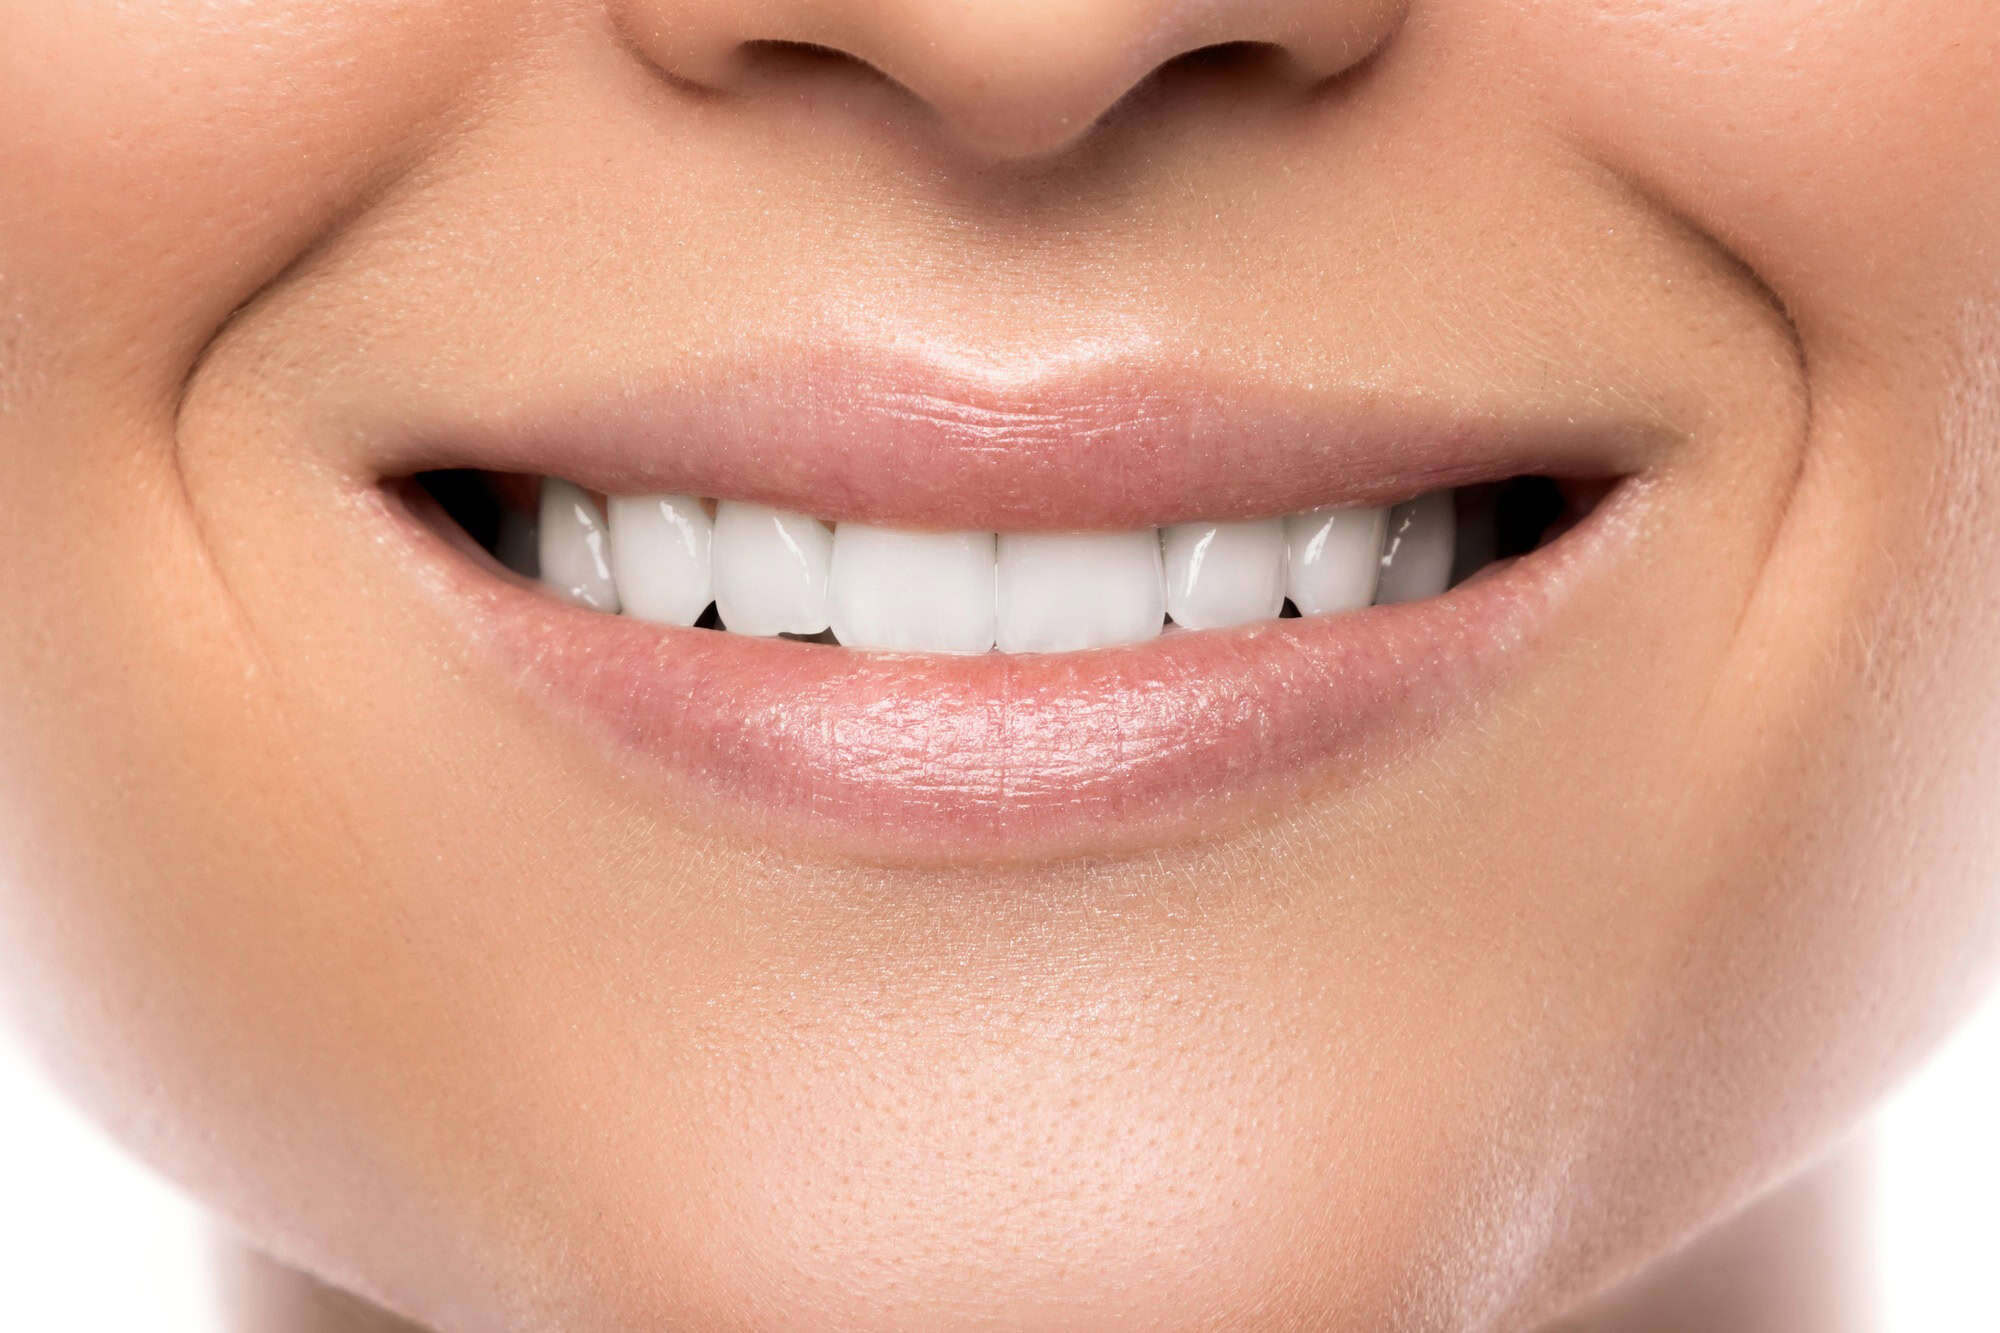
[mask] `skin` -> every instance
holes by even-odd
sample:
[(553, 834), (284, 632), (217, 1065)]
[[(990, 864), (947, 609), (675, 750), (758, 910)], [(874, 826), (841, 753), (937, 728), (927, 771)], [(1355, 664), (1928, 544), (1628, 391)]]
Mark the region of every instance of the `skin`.
[[(1265, 4), (903, 0), (459, 0), (15, 4), (0, 68), (0, 641), (0, 996), (78, 1103), (275, 1261), (441, 1333), (678, 1328), (1529, 1329), (1570, 1317), (1827, 1152), (1981, 993), (2000, 944), (2000, 685), (2000, 24), (1965, 0), (1265, 0)], [(904, 868), (760, 840), (754, 822), (660, 797), (475, 671), (344, 503), (374, 447), (335, 428), (353, 409), (477, 381), (491, 361), (669, 374), (769, 319), (822, 320), (992, 359), (1103, 340), (1200, 336), (1223, 365), (1269, 359), (1360, 382), (1475, 381), (1532, 364), (1550, 390), (1629, 403), (1665, 435), (1644, 538), (1504, 695), (1345, 781), (1309, 784), (1217, 834), (1081, 861)], [(1195, 46), (1275, 42), (1285, 58), (1160, 67)], [(815, 43), (853, 58), (743, 51), (760, 37)]]

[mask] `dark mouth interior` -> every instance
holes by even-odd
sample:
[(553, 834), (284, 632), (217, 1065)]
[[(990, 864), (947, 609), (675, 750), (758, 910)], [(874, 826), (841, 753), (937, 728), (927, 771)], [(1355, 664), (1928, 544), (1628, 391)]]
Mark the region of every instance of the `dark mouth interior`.
[[(1454, 491), (1458, 531), (1451, 582), (1454, 587), (1494, 562), (1528, 554), (1556, 539), (1590, 512), (1615, 483), (1608, 480), (1561, 479), (1539, 475), (1522, 475), (1494, 482), (1463, 486)], [(506, 549), (507, 513), (531, 513), (537, 479), (519, 474), (499, 474), (473, 469), (444, 469), (422, 472), (410, 479), (459, 530), (500, 563), (529, 578), (535, 575), (533, 550)], [(1299, 613), (1287, 600), (1283, 614), (1291, 618)], [(715, 628), (713, 607), (701, 623)]]
[(443, 510), (458, 527), (489, 553), (499, 557), (498, 545), (506, 508), (492, 474), (473, 469), (451, 469), (420, 473), (413, 479)]

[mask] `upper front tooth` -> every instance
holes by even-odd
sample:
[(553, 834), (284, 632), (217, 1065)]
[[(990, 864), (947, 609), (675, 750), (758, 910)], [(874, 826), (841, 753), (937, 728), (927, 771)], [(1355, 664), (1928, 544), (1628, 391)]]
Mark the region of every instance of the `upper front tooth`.
[(1375, 600), (1379, 603), (1405, 602), (1440, 595), (1449, 587), (1455, 542), (1455, 503), (1451, 490), (1433, 492), (1391, 508), (1387, 534), (1381, 557), (1381, 572)]
[(539, 496), (538, 549), (541, 582), (568, 599), (601, 611), (616, 612), (620, 604), (610, 564), (605, 523), (590, 495), (572, 483), (551, 477), (543, 482)]
[(1278, 616), (1285, 596), (1285, 534), (1282, 518), (1217, 524), (1180, 524), (1163, 531), (1167, 613), (1176, 624), (1193, 629), (1226, 627)]
[(1366, 607), (1374, 599), (1389, 511), (1381, 507), (1332, 507), (1293, 515), (1285, 520), (1287, 551), (1287, 594), (1303, 616), (1313, 616)]
[(624, 612), (639, 619), (680, 626), (693, 626), (712, 601), (712, 520), (697, 498), (674, 495), (611, 497), (607, 508), (611, 537), (611, 562)]
[(917, 533), (843, 522), (834, 531), (828, 618), (840, 644), (864, 649), (972, 654), (988, 652), (995, 645), (995, 536), (990, 533)]
[(715, 601), (725, 628), (735, 632), (766, 637), (784, 633), (811, 635), (828, 630), (827, 600), (832, 534), (824, 524), (812, 518), (747, 502), (723, 501), (718, 504), (714, 524), (712, 559)]
[(1161, 634), (1166, 606), (1160, 540), (1156, 529), (1113, 534), (1004, 534), (997, 540), (997, 647), (1004, 652), (1061, 652), (1142, 641)]

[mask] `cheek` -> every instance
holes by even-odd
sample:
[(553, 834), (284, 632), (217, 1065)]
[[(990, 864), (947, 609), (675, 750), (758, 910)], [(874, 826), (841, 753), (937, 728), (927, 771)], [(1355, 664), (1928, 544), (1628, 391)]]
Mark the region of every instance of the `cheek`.
[(2000, 528), (2000, 111), (2000, 29), (1991, 6), (1941, 1), (1828, 5), (1787, 0), (1524, 0), (1507, 6), (1464, 5), (1452, 39), (1478, 45), (1482, 68), (1513, 70), (1553, 131), (1732, 254), (1762, 283), (1793, 329), (1810, 400), (1796, 478), (1713, 688), (1686, 727), (1643, 764), (1675, 785), (1660, 795), (1676, 833), (1650, 850), (1668, 905), (1654, 931), (1670, 964), (1633, 1042), (1635, 1099), (1652, 1121), (1625, 1145), (1606, 1199), (1645, 1199), (1649, 1180), (1687, 1179), (1685, 1144), (1739, 1144), (1746, 1161), (1793, 1161), (1845, 1124), (1976, 996), (2000, 954), (1999, 835), (1992, 792), (2000, 791)]
[[(1702, 710), (1686, 778), (1687, 848), (1705, 850), (1714, 869), (1679, 924), (1688, 949), (1674, 1004), (1657, 1008), (1646, 1048), (1675, 1055), (1654, 1061), (1662, 1128), (1685, 1117), (1712, 1138), (1758, 1143), (1767, 1162), (1794, 1157), (1850, 1118), (1970, 1003), (2000, 955), (2000, 902), (1991, 885), (2000, 850), (1992, 793), (2000, 790), (2000, 691), (1993, 668), (2000, 629), (2000, 269), (2000, 30), (1989, 5), (1710, 2), (1673, 4), (1607, 3), (1519, 34), (1552, 117), (1590, 152), (1738, 256), (1766, 286), (1795, 329), (1811, 405), (1798, 475), (1718, 684)], [(1544, 3), (1522, 11), (1546, 19), (1583, 6)], [(1703, 1070), (1703, 1089), (1665, 1075)]]
[[(234, 309), (439, 134), (509, 27), (501, 3), (81, 1), (11, 7), (0, 49), (0, 178), (35, 188), (0, 190), (0, 532), (33, 557), (0, 568), (0, 953), (0, 990), (72, 1091), (157, 1164), (239, 1196), (251, 1160), (294, 1182), (339, 1153), (306, 1147), (307, 1106), (273, 1093), (277, 1069), (322, 1066), (353, 1086), (362, 1070), (325, 1041), (329, 1026), (408, 1033), (412, 1016), (373, 942), (387, 925), (352, 837), (326, 839), (324, 794), (277, 713), (175, 476), (177, 397), (197, 355)], [(297, 881), (274, 889), (272, 867), (292, 867)]]
[(0, 205), (0, 266), (15, 283), (0, 286), (33, 336), (42, 381), (145, 391), (149, 402), (168, 412), (194, 357), (235, 307), (297, 257), (330, 224), (405, 166), (442, 128), (447, 109), (463, 105), (501, 39), (520, 36), (504, 4), (442, 4), (421, 0), (278, 0), (213, 4), (174, 0), (142, 5), (82, 0), (13, 15), (0, 54), (0, 156), (8, 180), (36, 182), (33, 209)]
[(1990, 6), (1950, 0), (1869, 0), (1835, 7), (1809, 0), (1595, 0), (1517, 0), (1475, 27), (1492, 45), (1496, 68), (1517, 68), (1562, 133), (1730, 247), (1779, 293), (1810, 343), (1933, 318), (1976, 280), (1987, 285), (1997, 276), (1970, 237), (1994, 232), (2000, 201), (2000, 28)]

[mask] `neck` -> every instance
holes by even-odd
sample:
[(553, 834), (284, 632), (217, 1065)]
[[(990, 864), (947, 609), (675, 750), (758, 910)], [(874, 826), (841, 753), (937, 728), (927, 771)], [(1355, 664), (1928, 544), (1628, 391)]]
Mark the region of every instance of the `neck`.
[[(1872, 1155), (1866, 1135), (1858, 1138), (1592, 1303), (1541, 1333), (1684, 1333), (1690, 1329), (1726, 1330), (1730, 1333), (1874, 1333), (1878, 1329), (1868, 1239)], [(426, 1333), (418, 1328), (236, 1244), (219, 1241), (218, 1274), (228, 1333)]]

